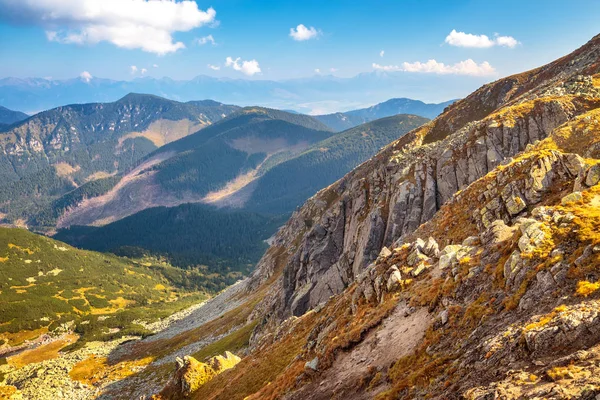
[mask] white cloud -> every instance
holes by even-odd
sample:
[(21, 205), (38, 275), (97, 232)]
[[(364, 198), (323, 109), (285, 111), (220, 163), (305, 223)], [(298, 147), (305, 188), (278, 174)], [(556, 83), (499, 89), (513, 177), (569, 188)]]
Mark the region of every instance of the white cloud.
[(470, 34), (463, 32), (457, 32), (454, 28), (445, 39), (445, 42), (453, 46), (473, 48), (489, 48), (495, 46), (501, 46), (513, 48), (519, 43), (516, 39), (510, 36), (499, 36), (497, 33), (492, 40), (487, 35), (480, 35)]
[(207, 67), (211, 69), (216, 71), (220, 70), (221, 67), (219, 66), (214, 65), (210, 64), (208, 64)]
[(320, 32), (313, 27), (307, 28), (304, 24), (300, 24), (295, 28), (290, 28), (290, 32), (289, 34), (294, 40), (299, 41), (303, 41), (316, 38), (319, 36)]
[(260, 73), (261, 71), (259, 64), (256, 60), (244, 61), (240, 64), (240, 58), (232, 59), (232, 57), (227, 57), (225, 65), (227, 67), (232, 67), (234, 70), (242, 72), (246, 75), (251, 76), (255, 74)]
[(373, 69), (383, 71), (402, 71), (402, 69), (400, 66), (388, 65), (382, 65), (375, 63), (373, 63), (372, 66)]
[(216, 45), (216, 43), (213, 36), (211, 35), (210, 35), (203, 37), (194, 39), (194, 43), (198, 45), (204, 45), (208, 43), (211, 43), (212, 45)]
[(381, 56), (379, 57), (384, 57), (385, 51), (383, 50), (381, 50), (379, 54)]
[(335, 68), (331, 67), (333, 68), (330, 68), (330, 72), (333, 73), (337, 72), (339, 69)]
[(47, 40), (69, 44), (94, 44), (105, 41), (125, 49), (137, 49), (161, 55), (173, 52), (185, 47), (184, 43), (174, 41), (173, 36), (175, 32), (189, 31), (202, 26), (215, 24), (215, 9), (200, 10), (196, 2), (189, 0), (180, 1), (164, 0), (39, 0), (0, 0), (0, 8), (6, 16), (15, 18), (20, 21), (42, 26), (47, 30), (46, 34)]
[(394, 65), (380, 65), (376, 63), (372, 64), (373, 69), (385, 71), (399, 71), (421, 73), (430, 73), (444, 75), (450, 74), (476, 76), (485, 76), (495, 74), (495, 69), (486, 61), (478, 64), (471, 59), (459, 62), (453, 65), (446, 65), (433, 59), (424, 63), (418, 62), (411, 63), (405, 62), (400, 66)]
[(130, 66), (130, 73), (133, 74), (137, 73), (138, 69), (138, 67), (134, 65)]
[(153, 68), (159, 68), (159, 65), (157, 64), (153, 64)]
[(496, 36), (495, 39), (496, 43), (500, 46), (504, 46), (506, 47), (513, 48), (520, 43), (514, 38), (510, 36)]
[(141, 70), (141, 74), (143, 75), (147, 73), (147, 69), (146, 68), (142, 68)]
[(318, 68), (317, 68), (313, 71), (317, 74), (321, 74), (321, 70)]
[(84, 82), (88, 83), (92, 80), (93, 76), (87, 71), (83, 71), (80, 75), (80, 77)]

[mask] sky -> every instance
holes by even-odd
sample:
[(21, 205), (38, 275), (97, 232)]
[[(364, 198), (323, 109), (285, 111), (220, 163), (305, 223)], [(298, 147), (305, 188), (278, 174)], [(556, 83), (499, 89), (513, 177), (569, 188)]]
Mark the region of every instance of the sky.
[(281, 80), (325, 74), (346, 77), (377, 70), (396, 71), (408, 74), (459, 76), (490, 81), (544, 64), (572, 51), (600, 32), (600, 2), (591, 0), (498, 1), (324, 0), (281, 1), (241, 0), (179, 1), (163, 0), (0, 0), (0, 77), (41, 77), (59, 79), (90, 76), (123, 80), (146, 76), (185, 80), (200, 75), (247, 79)]

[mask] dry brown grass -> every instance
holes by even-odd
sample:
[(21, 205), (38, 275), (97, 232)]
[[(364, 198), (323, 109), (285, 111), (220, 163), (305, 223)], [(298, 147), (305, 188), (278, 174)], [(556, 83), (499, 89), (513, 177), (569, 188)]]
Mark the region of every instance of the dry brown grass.
[(33, 349), (24, 351), (14, 356), (7, 358), (9, 364), (16, 368), (20, 368), (28, 364), (41, 362), (47, 360), (54, 359), (59, 357), (59, 351), (63, 348), (71, 344), (76, 342), (79, 336), (75, 334), (70, 334), (60, 339)]

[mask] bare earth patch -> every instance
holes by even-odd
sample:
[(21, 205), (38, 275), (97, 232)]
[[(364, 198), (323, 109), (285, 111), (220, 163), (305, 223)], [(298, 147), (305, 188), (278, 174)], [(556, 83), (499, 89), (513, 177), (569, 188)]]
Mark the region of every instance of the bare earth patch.
[(331, 399), (358, 400), (373, 398), (376, 393), (367, 391), (356, 393), (354, 386), (362, 377), (367, 376), (369, 369), (387, 369), (397, 360), (411, 353), (423, 338), (427, 329), (433, 320), (426, 308), (421, 308), (408, 315), (409, 309), (404, 303), (400, 303), (392, 313), (377, 330), (370, 332), (361, 343), (348, 352), (341, 353), (334, 362), (332, 366), (310, 384), (305, 386), (297, 392), (290, 396), (289, 399), (306, 400), (327, 400)]

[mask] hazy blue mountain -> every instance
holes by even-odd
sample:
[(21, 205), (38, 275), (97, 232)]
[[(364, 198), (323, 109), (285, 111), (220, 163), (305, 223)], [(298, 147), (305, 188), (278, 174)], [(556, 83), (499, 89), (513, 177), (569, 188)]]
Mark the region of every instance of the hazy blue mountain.
[(335, 131), (341, 131), (378, 119), (400, 114), (410, 114), (432, 119), (441, 114), (446, 107), (456, 101), (453, 100), (437, 104), (433, 103), (425, 103), (421, 101), (404, 98), (394, 98), (367, 108), (329, 114), (315, 116), (315, 118), (322, 122)]
[(0, 105), (32, 113), (70, 103), (112, 102), (131, 92), (152, 94), (179, 101), (188, 101), (200, 98), (211, 98), (224, 103), (251, 106), (255, 105), (310, 114), (324, 114), (362, 108), (399, 96), (421, 100), (425, 93), (435, 93), (435, 99), (443, 100), (457, 98), (485, 83), (485, 78), (415, 74), (376, 71), (360, 74), (346, 79), (328, 75), (318, 75), (306, 78), (277, 81), (262, 79), (239, 79), (219, 78), (201, 75), (189, 80), (145, 77), (127, 81), (119, 81), (94, 77), (90, 79), (79, 78), (63, 80), (5, 78), (0, 80)]
[(5, 107), (0, 106), (0, 125), (9, 125), (26, 119), (30, 116), (26, 114), (19, 111), (14, 111), (9, 109)]

